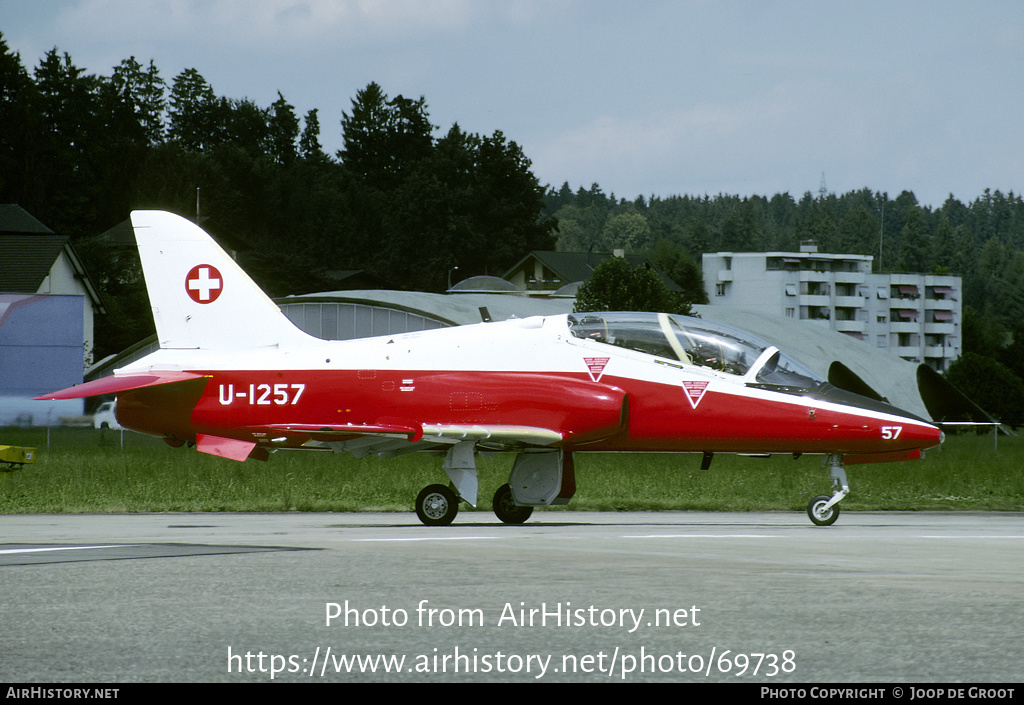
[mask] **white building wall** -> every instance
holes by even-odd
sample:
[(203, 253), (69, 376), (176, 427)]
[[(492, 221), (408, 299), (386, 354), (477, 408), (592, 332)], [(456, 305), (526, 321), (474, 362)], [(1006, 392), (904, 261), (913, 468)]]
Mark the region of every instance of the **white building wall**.
[(810, 248), (801, 252), (734, 253), (728, 252), (711, 253), (703, 255), (703, 269), (710, 305), (781, 316), (840, 332), (874, 347), (887, 350), (911, 362), (926, 363), (938, 371), (944, 371), (960, 354), (962, 343), (961, 278), (954, 275), (871, 273), (873, 257), (864, 255), (842, 255), (819, 253)]

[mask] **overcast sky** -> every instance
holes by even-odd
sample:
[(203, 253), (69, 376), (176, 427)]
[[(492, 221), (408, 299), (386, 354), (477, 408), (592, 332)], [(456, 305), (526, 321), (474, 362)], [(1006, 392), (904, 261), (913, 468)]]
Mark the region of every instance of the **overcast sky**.
[(90, 73), (106, 75), (124, 59), (153, 60), (168, 84), (185, 68), (196, 68), (220, 97), (249, 98), (268, 108), (280, 91), (301, 116), (317, 107), (323, 145), (331, 154), (341, 146), (340, 119), (358, 90), (375, 81), (391, 96), (425, 97), (431, 119), (441, 135), (456, 121), (465, 131), (489, 135), (498, 129), (522, 147), (542, 184), (590, 187), (594, 182), (616, 197), (737, 194), (742, 196), (818, 192), (823, 174), (829, 191), (841, 193), (866, 187), (895, 196), (910, 189), (924, 205), (940, 206), (949, 194), (968, 204), (987, 188), (1020, 194), (1024, 187), (1024, 139), (1021, 128), (1024, 97), (1024, 4), (1021, 0), (923, 1), (581, 0), (0, 0), (0, 32), (30, 71), (53, 46)]

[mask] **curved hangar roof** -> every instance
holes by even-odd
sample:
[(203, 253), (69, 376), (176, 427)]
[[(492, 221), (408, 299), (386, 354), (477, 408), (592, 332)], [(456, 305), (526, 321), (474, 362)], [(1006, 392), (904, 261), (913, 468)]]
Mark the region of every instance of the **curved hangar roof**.
[[(539, 315), (552, 315), (571, 312), (573, 301), (524, 297), (497, 293), (472, 293), (453, 295), (391, 290), (346, 290), (278, 298), (275, 302), (295, 324), (310, 334), (329, 339), (347, 339), (449, 326), (478, 323), (486, 319), (495, 321)], [(336, 331), (331, 331), (334, 316), (337, 320)]]

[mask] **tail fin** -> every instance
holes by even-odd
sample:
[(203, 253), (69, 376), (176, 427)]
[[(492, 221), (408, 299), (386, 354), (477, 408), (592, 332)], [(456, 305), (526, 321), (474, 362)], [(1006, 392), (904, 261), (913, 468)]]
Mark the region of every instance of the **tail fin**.
[(311, 338), (298, 329), (234, 261), (201, 228), (184, 218), (162, 211), (133, 211), (131, 216), (161, 348), (188, 349), (237, 349), (276, 346), (307, 341)]

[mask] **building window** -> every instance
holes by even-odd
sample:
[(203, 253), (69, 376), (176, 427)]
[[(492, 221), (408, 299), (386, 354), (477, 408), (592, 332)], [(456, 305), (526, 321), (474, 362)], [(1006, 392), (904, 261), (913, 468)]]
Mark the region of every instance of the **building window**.
[(955, 288), (948, 286), (935, 286), (927, 288), (928, 298), (939, 300), (955, 300)]
[(920, 298), (919, 288), (915, 285), (909, 285), (899, 284), (897, 285), (892, 285), (890, 294), (892, 298), (905, 299), (909, 299), (914, 300)]
[(893, 322), (917, 322), (918, 318), (918, 312), (913, 309), (891, 309), (890, 312)]

